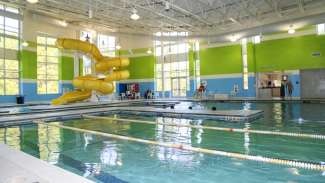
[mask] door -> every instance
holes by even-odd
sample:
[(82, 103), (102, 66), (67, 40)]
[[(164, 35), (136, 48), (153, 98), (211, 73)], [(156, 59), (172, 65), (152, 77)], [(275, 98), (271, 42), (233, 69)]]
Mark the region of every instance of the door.
[(181, 77), (177, 78), (172, 78), (172, 96), (175, 97), (186, 97), (187, 85), (187, 78), (185, 77)]
[[(325, 98), (325, 69), (310, 69), (308, 70), (301, 70), (300, 72), (301, 94), (301, 98), (305, 99), (309, 99), (314, 98), (314, 99)], [(298, 88), (297, 84), (293, 83), (295, 87), (293, 88), (297, 90)]]

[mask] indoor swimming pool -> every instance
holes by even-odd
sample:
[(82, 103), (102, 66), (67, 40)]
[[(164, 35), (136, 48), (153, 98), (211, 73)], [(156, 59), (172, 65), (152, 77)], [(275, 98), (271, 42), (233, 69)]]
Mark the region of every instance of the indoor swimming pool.
[[(307, 182), (325, 182), (325, 172), (272, 164), (208, 154), (160, 146), (144, 144), (131, 141), (114, 139), (99, 135), (72, 130), (44, 124), (29, 124), (18, 126), (11, 126), (0, 128), (0, 141), (14, 148), (97, 182), (128, 182), (132, 183), (171, 182), (226, 182), (285, 182), (290, 183)], [(50, 124), (57, 124), (69, 127), (154, 141), (187, 145), (207, 149), (238, 153), (248, 155), (325, 164), (325, 146), (324, 139), (317, 139), (259, 134), (246, 132), (242, 133), (185, 127), (185, 125), (208, 126), (227, 128), (314, 134), (325, 135), (325, 115), (323, 111), (325, 104), (281, 103), (248, 103), (182, 102), (175, 105), (176, 109), (188, 109), (189, 105), (194, 109), (210, 109), (215, 106), (218, 110), (241, 109), (257, 109), (265, 111), (263, 117), (250, 122), (231, 122), (197, 119), (193, 120), (162, 117), (154, 117), (116, 114), (106, 117), (156, 122), (160, 124), (145, 124), (110, 120), (106, 119), (95, 119), (87, 118), (76, 120), (54, 122)], [(162, 123), (183, 125), (182, 127), (166, 125), (161, 125)]]

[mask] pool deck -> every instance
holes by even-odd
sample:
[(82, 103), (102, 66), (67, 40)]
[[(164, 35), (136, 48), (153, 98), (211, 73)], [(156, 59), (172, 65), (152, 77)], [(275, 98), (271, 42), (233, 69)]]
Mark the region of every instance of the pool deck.
[(259, 110), (214, 110), (216, 111), (208, 110), (192, 110), (186, 109), (188, 110), (180, 109), (169, 109), (155, 108), (141, 107), (138, 107), (134, 108), (124, 108), (123, 110), (119, 110), (119, 113), (126, 114), (141, 115), (156, 116), (171, 117), (180, 118), (203, 119), (219, 120), (226, 121), (232, 121), (236, 122), (243, 121), (250, 121), (258, 118), (262, 116), (263, 115), (263, 111)]
[(20, 151), (9, 148), (7, 145), (1, 144), (0, 145), (0, 183), (94, 183), (94, 182), (70, 172), (50, 164)]
[(1, 126), (15, 125), (18, 124), (29, 123), (34, 120), (41, 119), (47, 121), (52, 121), (76, 119), (82, 118), (82, 115), (86, 114), (91, 115), (98, 115), (121, 114), (146, 115), (154, 116), (173, 117), (179, 118), (202, 119), (222, 120), (227, 121), (248, 121), (253, 120), (262, 116), (264, 111), (256, 110), (218, 110), (214, 111), (210, 110), (191, 110), (163, 108), (158, 108), (150, 106), (142, 107), (135, 106), (135, 107), (130, 106), (126, 105), (122, 106), (110, 106), (99, 104), (95, 105), (94, 103), (84, 103), (82, 104), (77, 104), (53, 107), (51, 110), (36, 110), (29, 112), (25, 113), (9, 114), (1, 114), (0, 123)]

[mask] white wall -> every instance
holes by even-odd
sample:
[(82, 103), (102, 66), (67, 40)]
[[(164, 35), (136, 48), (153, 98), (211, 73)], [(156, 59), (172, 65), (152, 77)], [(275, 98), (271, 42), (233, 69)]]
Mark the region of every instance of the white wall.
[[(69, 25), (66, 27), (60, 25), (60, 20), (49, 17), (41, 16), (43, 15), (34, 14), (28, 11), (25, 11), (23, 21), (23, 39), (29, 41), (36, 42), (36, 40), (38, 33), (45, 33), (56, 37), (75, 38), (79, 38), (79, 34), (80, 30), (90, 30), (92, 29), (85, 28), (78, 26), (73, 25)], [(100, 33), (115, 36), (121, 45), (123, 50), (130, 49), (141, 48), (145, 48), (152, 47), (152, 41), (150, 37), (134, 35), (121, 34), (110, 32), (106, 32), (100, 31)]]
[(36, 42), (37, 36), (40, 33), (44, 33), (57, 37), (77, 38), (76, 37), (76, 29), (70, 26), (67, 27), (59, 26), (57, 20), (53, 19), (54, 18), (43, 17), (40, 15), (36, 15), (31, 13), (27, 11), (24, 12), (23, 25), (23, 31), (22, 29), (23, 35), (23, 39), (26, 40)]

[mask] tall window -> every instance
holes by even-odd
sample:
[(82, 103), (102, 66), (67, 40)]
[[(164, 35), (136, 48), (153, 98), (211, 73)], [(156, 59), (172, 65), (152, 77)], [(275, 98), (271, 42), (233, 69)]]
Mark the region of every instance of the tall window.
[[(186, 91), (189, 90), (189, 63), (188, 54), (189, 46), (187, 42), (178, 41), (154, 41), (156, 61), (155, 75), (156, 89), (158, 91), (171, 91), (171, 95), (175, 97), (181, 97), (186, 96)], [(177, 40), (177, 36), (187, 36), (187, 32), (158, 32), (155, 36), (175, 36)]]
[(200, 49), (200, 45), (198, 41), (197, 41), (193, 43), (194, 59), (194, 71), (195, 83), (194, 81), (195, 85), (195, 89), (197, 89), (200, 85), (201, 80), (200, 75), (200, 57), (199, 53)]
[(52, 37), (50, 37), (46, 35), (42, 35), (37, 37), (37, 93), (40, 94), (54, 94), (59, 93), (59, 50), (55, 45), (56, 39)]
[[(82, 56), (83, 64), (83, 75), (88, 75), (92, 73), (92, 67), (91, 58), (88, 57), (84, 55)], [(94, 36), (92, 32), (85, 31), (81, 31), (80, 34), (80, 40), (85, 41), (90, 41), (88, 42), (93, 43), (93, 38)]]
[(97, 42), (98, 47), (103, 55), (106, 56), (111, 57), (115, 57), (116, 45), (116, 41), (115, 37), (111, 36), (110, 36), (99, 34), (98, 37), (98, 44)]
[(20, 25), (21, 23), (18, 17), (19, 13), (19, 9), (0, 4), (0, 10), (3, 11), (8, 12), (8, 15), (4, 16), (0, 16), (0, 95), (15, 95), (19, 94), (19, 63), (17, 55), (18, 55), (20, 35), (21, 26)]
[[(98, 34), (97, 45), (102, 55), (110, 57), (114, 57), (117, 55), (115, 54), (116, 48), (116, 39), (115, 37), (101, 34)], [(117, 82), (113, 81), (114, 88), (114, 92), (116, 92), (116, 83)]]
[(248, 72), (248, 68), (247, 51), (247, 39), (245, 38), (243, 39), (242, 40), (242, 54), (243, 70), (243, 88), (244, 90), (248, 90), (249, 84), (248, 77), (249, 79)]

